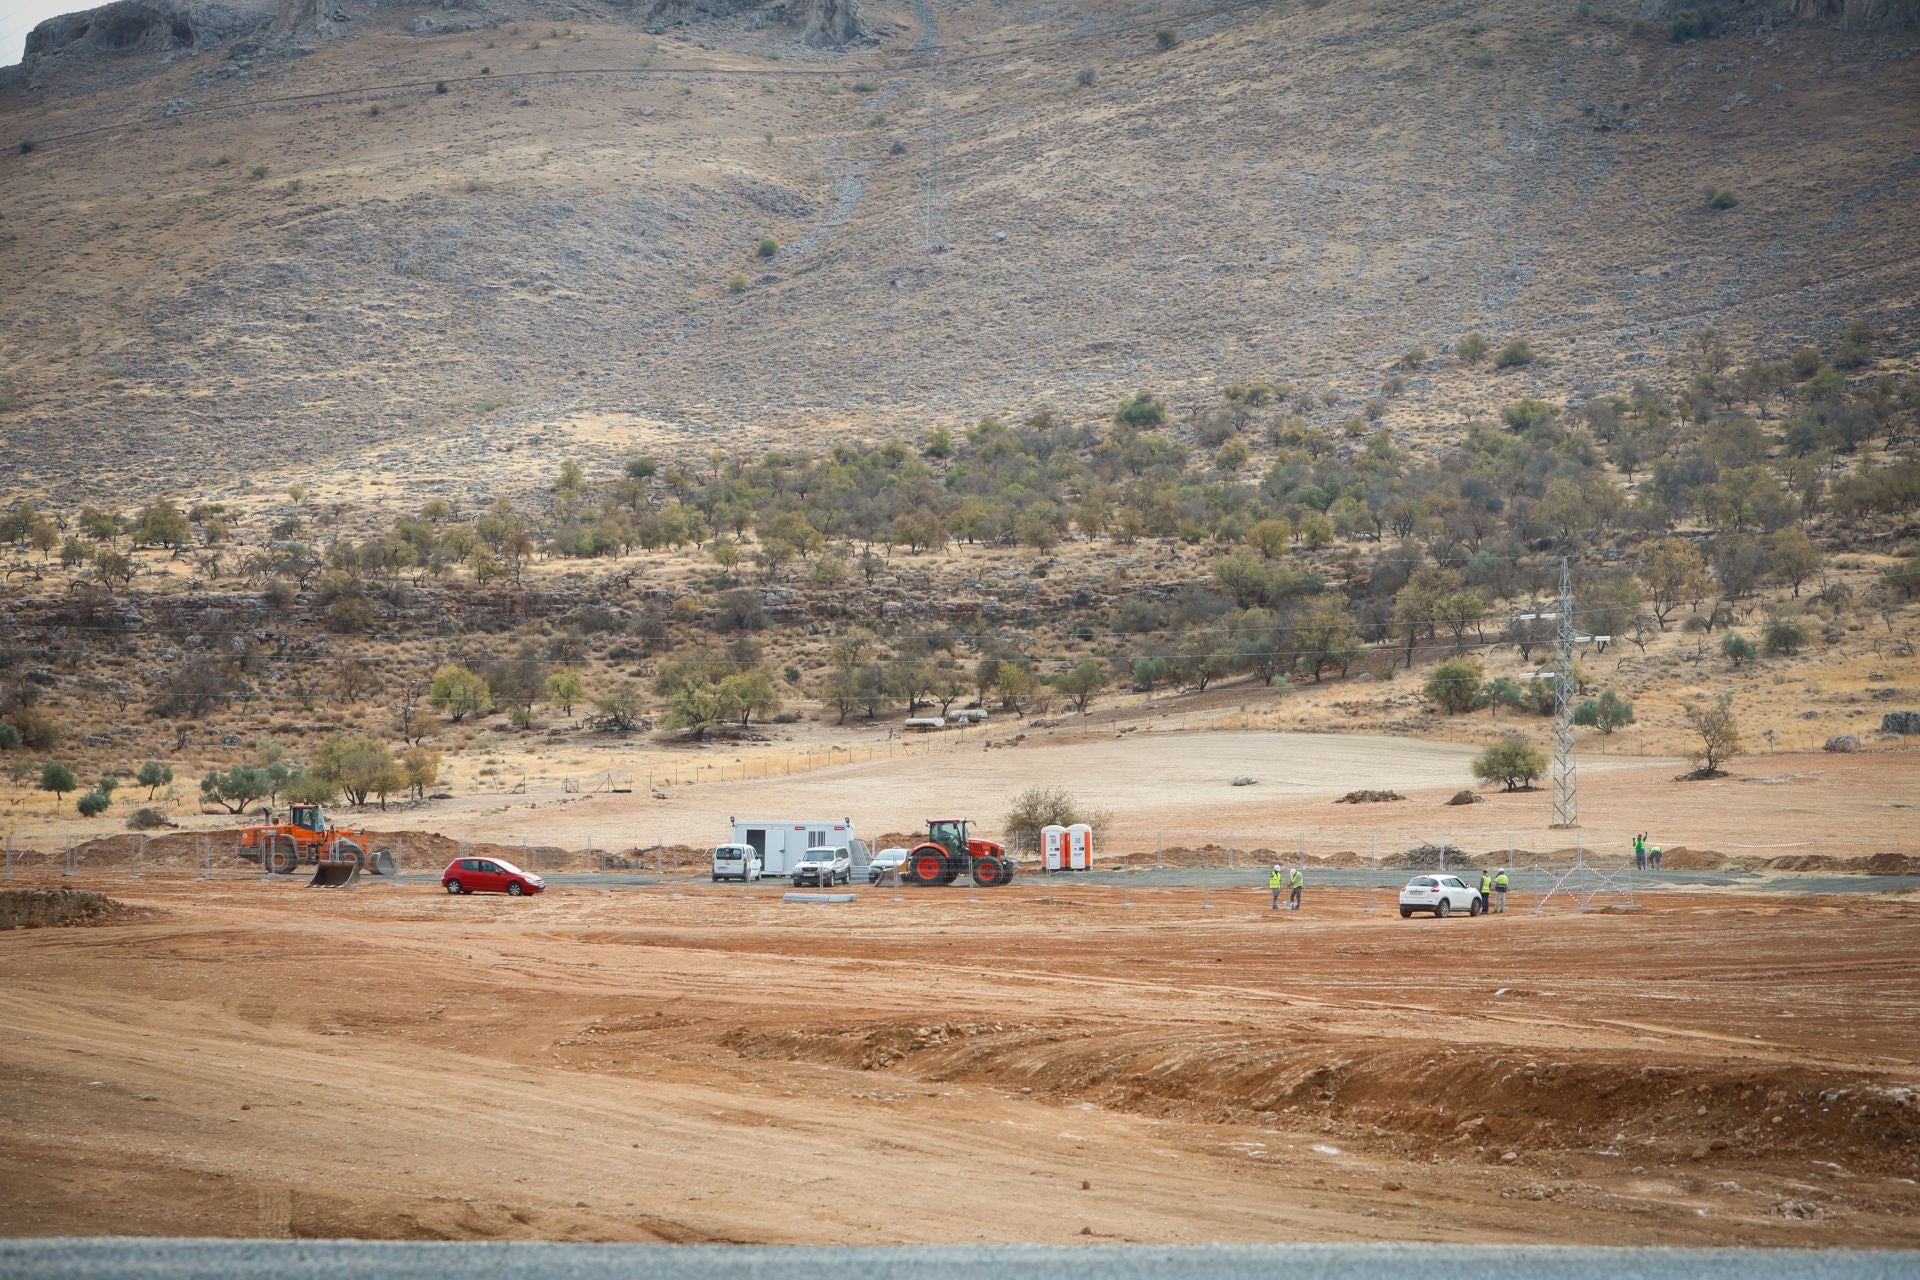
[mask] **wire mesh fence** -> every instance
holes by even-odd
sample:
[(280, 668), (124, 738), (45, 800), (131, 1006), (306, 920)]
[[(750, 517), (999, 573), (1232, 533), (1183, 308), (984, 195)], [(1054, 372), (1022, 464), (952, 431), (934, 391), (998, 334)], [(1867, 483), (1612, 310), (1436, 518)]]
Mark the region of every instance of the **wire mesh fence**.
[[(1016, 888), (1084, 882), (1119, 888), (1124, 908), (1198, 894), (1199, 911), (1211, 911), (1249, 895), (1263, 902), (1277, 873), (1290, 888), (1294, 870), (1301, 871), (1307, 900), (1326, 889), (1366, 913), (1395, 911), (1400, 889), (1415, 875), (1458, 875), (1470, 889), (1504, 870), (1515, 908), (1540, 911), (1637, 908), (1642, 895), (1670, 884), (1711, 887), (1774, 882), (1779, 873), (1845, 876), (1865, 886), (1888, 874), (1920, 879), (1920, 855), (1861, 842), (1768, 840), (1766, 833), (1662, 834), (1593, 828), (1498, 833), (1483, 828), (1457, 832), (1438, 822), (1426, 831), (1403, 827), (1372, 830), (1116, 830), (1096, 836), (1090, 872), (1049, 872), (1036, 849), (1009, 843), (1020, 865)], [(677, 894), (713, 879), (705, 848), (593, 837), (572, 848), (522, 841), (517, 844), (394, 837), (369, 851), (360, 886), (438, 880), (455, 859), (491, 858), (537, 875), (602, 889), (647, 888)], [(0, 837), (0, 880), (102, 878), (318, 884), (310, 858), (278, 871), (234, 833), (167, 832), (43, 838)], [(1001, 890), (976, 886), (964, 874), (955, 881), (955, 900), (969, 906), (992, 904)], [(752, 898), (756, 890), (788, 888), (783, 875), (754, 883), (710, 886)], [(896, 903), (910, 885), (875, 886)], [(868, 888), (864, 867), (852, 876), (855, 887)]]

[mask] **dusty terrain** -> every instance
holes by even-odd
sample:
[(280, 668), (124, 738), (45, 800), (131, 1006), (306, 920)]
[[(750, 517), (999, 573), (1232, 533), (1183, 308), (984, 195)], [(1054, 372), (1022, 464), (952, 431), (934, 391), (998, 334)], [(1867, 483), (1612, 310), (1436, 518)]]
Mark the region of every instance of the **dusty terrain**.
[(427, 885), (320, 895), (282, 884), (147, 880), (110, 891), (158, 918), (107, 926), (4, 933), (0, 1232), (787, 1242), (1441, 1240), (1867, 1246), (1919, 1241), (1912, 903), (1655, 898), (1644, 912), (1428, 922), (1362, 912), (1356, 896), (1321, 892), (1300, 917), (1268, 913), (1264, 895), (1140, 894), (1028, 881), (969, 906), (963, 891), (874, 892), (841, 909), (783, 905), (773, 890), (555, 891), (535, 900), (448, 899)]

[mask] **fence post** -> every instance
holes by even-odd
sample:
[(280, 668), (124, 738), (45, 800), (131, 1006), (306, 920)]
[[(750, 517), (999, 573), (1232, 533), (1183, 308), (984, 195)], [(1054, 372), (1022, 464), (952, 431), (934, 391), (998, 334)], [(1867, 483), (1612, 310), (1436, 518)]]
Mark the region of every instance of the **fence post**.
[(1369, 869), (1363, 903), (1363, 912), (1368, 914), (1375, 912), (1375, 893), (1377, 886), (1378, 850), (1378, 836), (1376, 832), (1371, 838), (1370, 846)]
[(4, 872), (0, 874), (0, 878), (11, 879), (14, 875), (12, 863), (13, 839), (9, 833), (4, 839)]
[(144, 834), (137, 836), (138, 843), (136, 868), (133, 874), (133, 878), (143, 878), (148, 837)]

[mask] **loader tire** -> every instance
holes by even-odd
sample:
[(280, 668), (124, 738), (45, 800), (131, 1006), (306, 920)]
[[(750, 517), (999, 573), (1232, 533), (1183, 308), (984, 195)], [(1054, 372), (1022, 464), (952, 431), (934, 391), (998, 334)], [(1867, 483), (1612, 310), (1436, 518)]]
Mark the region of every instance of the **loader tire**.
[(328, 852), (328, 860), (336, 862), (356, 862), (364, 871), (366, 862), (365, 852), (357, 842), (349, 839), (341, 839), (336, 841)]
[(290, 838), (283, 835), (269, 839), (261, 850), (262, 867), (271, 874), (290, 875), (297, 869), (299, 858), (297, 847)]

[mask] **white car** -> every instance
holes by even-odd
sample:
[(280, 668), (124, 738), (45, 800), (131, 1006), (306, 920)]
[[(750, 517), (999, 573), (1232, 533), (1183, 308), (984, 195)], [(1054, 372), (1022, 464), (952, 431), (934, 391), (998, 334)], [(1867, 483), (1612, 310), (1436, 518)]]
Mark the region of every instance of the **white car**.
[(909, 850), (903, 847), (893, 847), (876, 852), (872, 857), (868, 869), (867, 877), (870, 884), (878, 884), (887, 873), (899, 870), (904, 864), (909, 854)]
[(714, 848), (712, 858), (712, 880), (716, 882), (723, 880), (736, 879), (745, 882), (761, 879), (763, 873), (761, 856), (749, 846), (742, 844), (722, 844)]
[(1457, 876), (1444, 874), (1414, 876), (1401, 891), (1398, 899), (1401, 918), (1408, 918), (1416, 911), (1430, 911), (1437, 917), (1445, 918), (1456, 911), (1464, 911), (1473, 916), (1484, 914), (1487, 904), (1476, 889)]
[(851, 860), (848, 850), (843, 847), (814, 847), (807, 850), (791, 870), (791, 880), (794, 885), (813, 884), (824, 887), (849, 883), (851, 876)]

